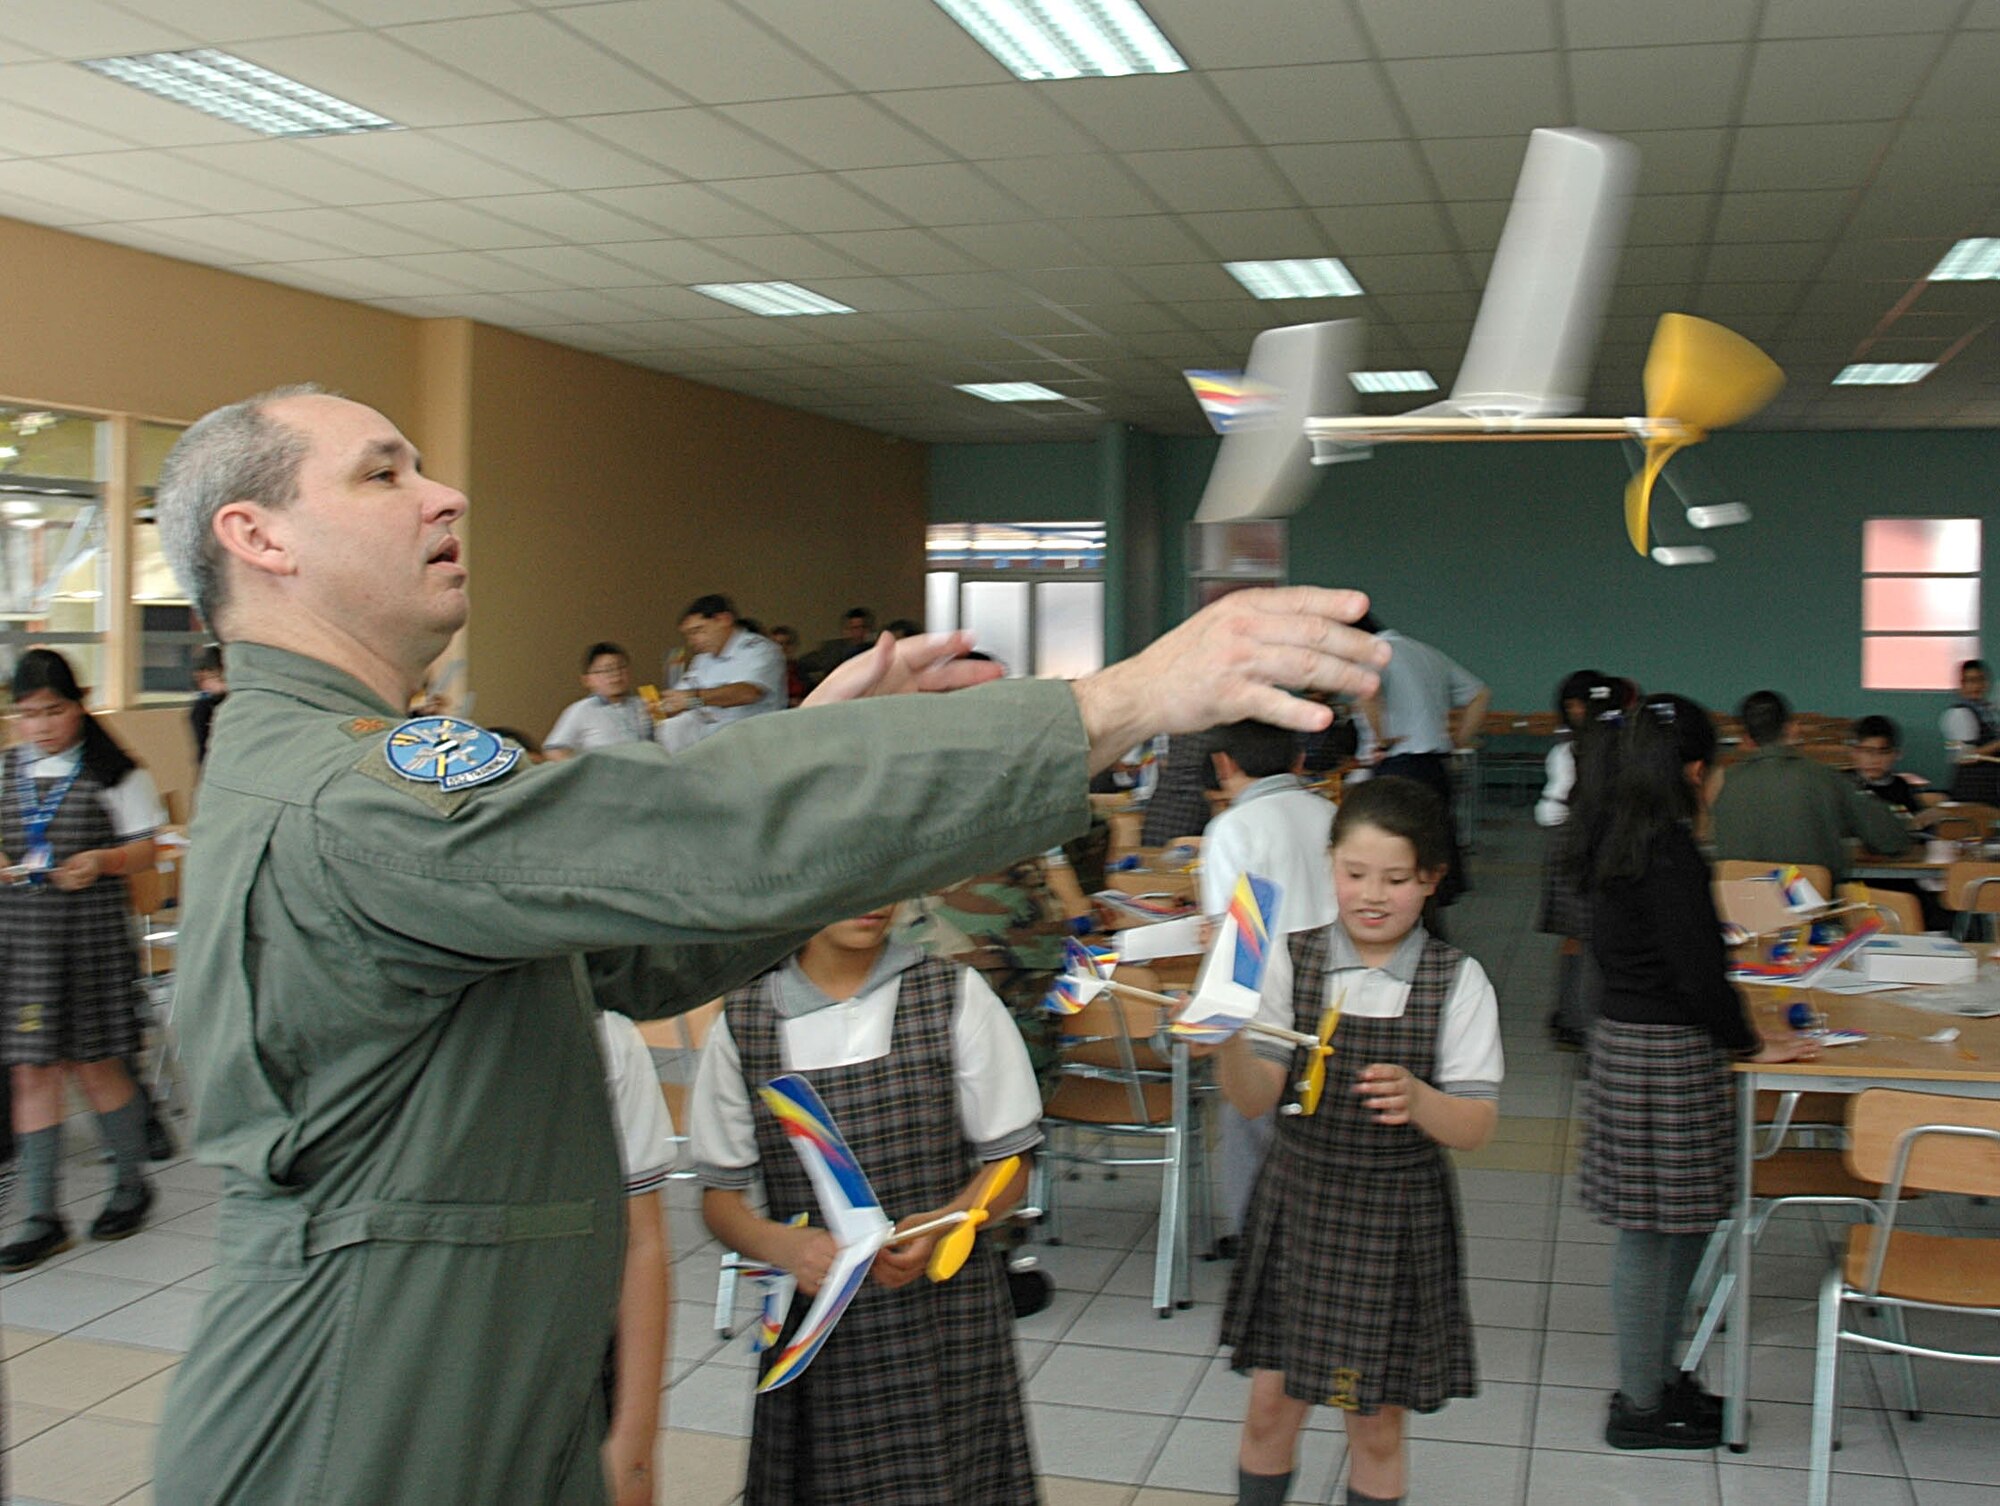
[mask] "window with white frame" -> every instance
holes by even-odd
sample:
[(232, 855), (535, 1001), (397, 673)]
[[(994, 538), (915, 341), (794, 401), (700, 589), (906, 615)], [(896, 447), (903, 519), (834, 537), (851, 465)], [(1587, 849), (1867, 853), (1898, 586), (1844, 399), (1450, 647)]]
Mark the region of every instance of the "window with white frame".
[(1075, 679), (1104, 666), (1104, 524), (1093, 522), (933, 523), (927, 537), (926, 617), (929, 631), (971, 630), (978, 635), (978, 648), (1003, 664), (1009, 675)]
[(1957, 689), (1959, 664), (1980, 655), (1982, 521), (1976, 518), (1898, 518), (1865, 519), (1862, 567), (1862, 686), (1871, 690), (1947, 691)]

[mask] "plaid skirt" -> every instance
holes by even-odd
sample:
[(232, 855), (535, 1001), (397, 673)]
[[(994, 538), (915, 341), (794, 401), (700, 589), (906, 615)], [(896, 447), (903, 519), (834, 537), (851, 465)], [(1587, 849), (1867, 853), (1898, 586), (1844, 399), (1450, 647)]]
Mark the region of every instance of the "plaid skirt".
[(1735, 1120), (1729, 1059), (1706, 1030), (1691, 1026), (1635, 1023), (1602, 1019), (1593, 1033), (1584, 1101), (1584, 1136), (1578, 1168), (1581, 1200), (1603, 1222), (1622, 1228), (1677, 1234), (1708, 1233), (1732, 1210), (1735, 1178)]
[(1454, 1177), (1441, 1151), (1402, 1167), (1373, 1166), (1331, 1179), (1326, 1165), (1309, 1167), (1281, 1132), (1257, 1182), (1225, 1311), (1221, 1336), (1236, 1371), (1280, 1370), (1288, 1396), (1372, 1416), (1385, 1405), (1432, 1413), (1451, 1398), (1477, 1395), (1472, 1325), (1464, 1286)]
[(1576, 888), (1573, 860), (1568, 853), (1575, 840), (1567, 828), (1558, 827), (1548, 831), (1542, 874), (1542, 889), (1537, 921), (1537, 931), (1562, 937), (1588, 938), (1591, 933), (1591, 910), (1589, 899)]
[(45, 1066), (60, 1062), (87, 1062), (132, 1056), (140, 1047), (138, 962), (121, 878), (70, 894), (44, 887), (0, 889), (0, 1055), (7, 1065)]

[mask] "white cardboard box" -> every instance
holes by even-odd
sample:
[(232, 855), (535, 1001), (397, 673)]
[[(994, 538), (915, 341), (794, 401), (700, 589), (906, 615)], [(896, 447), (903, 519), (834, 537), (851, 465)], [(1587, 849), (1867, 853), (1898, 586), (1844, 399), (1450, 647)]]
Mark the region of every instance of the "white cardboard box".
[(1857, 965), (1872, 980), (1880, 982), (1943, 984), (1971, 981), (1976, 975), (1978, 965), (1975, 953), (1948, 937), (1925, 935), (1890, 935), (1877, 937), (1864, 945)]

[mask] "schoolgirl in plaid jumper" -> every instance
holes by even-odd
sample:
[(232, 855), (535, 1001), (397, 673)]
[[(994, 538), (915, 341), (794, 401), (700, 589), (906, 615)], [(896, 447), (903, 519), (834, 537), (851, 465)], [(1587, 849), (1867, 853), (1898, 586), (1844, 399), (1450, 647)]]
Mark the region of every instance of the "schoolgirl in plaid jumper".
[[(1221, 1330), (1235, 1369), (1252, 1374), (1251, 1396), (1239, 1450), (1239, 1502), (1244, 1506), (1279, 1506), (1290, 1488), (1298, 1434), (1315, 1403), (1343, 1410), (1351, 1456), (1348, 1503), (1400, 1503), (1406, 1490), (1405, 1413), (1436, 1411), (1450, 1397), (1476, 1394), (1471, 1320), (1465, 1292), (1456, 1185), (1446, 1148), (1477, 1149), (1493, 1134), (1503, 1065), (1494, 992), (1479, 964), (1425, 932), (1420, 920), (1449, 863), (1451, 840), (1443, 802), (1425, 785), (1389, 775), (1349, 792), (1334, 825), (1331, 842), (1337, 921), (1291, 937), (1293, 976), (1289, 997), (1265, 996), (1262, 1014), (1309, 1034), (1336, 998), (1342, 1009), (1317, 1113), (1278, 1115), (1277, 1134), (1253, 1194)], [(1271, 1111), (1303, 1074), (1306, 1057), (1243, 1031), (1221, 1050), (1221, 1083), (1230, 1101), (1247, 1116)]]
[(153, 865), (153, 832), (165, 819), (150, 777), (94, 722), (68, 661), (52, 650), (37, 648), (22, 654), (11, 679), (20, 741), (8, 750), (0, 782), (0, 847), (9, 880), (0, 886), (0, 1046), (10, 1074), (25, 1220), (0, 1252), (0, 1272), (23, 1271), (71, 1246), (69, 1227), (57, 1211), (63, 1078), (67, 1073), (84, 1089), (116, 1166), (114, 1189), (89, 1230), (95, 1239), (121, 1239), (140, 1229), (153, 1197), (143, 1169), (147, 1156), (145, 1103), (124, 1063), (138, 1050), (138, 962), (124, 876)]
[(1731, 1207), (1734, 1190), (1735, 1136), (1729, 1058), (1782, 1062), (1813, 1054), (1805, 1039), (1761, 1040), (1727, 975), (1728, 964), (1710, 891), (1710, 873), (1692, 835), (1716, 745), (1714, 725), (1703, 708), (1682, 697), (1662, 693), (1643, 700), (1614, 738), (1594, 739), (1584, 750), (1574, 807), (1593, 912), (1591, 944), (1604, 979), (1600, 1019), (1592, 1039), (1579, 1176), (1582, 1201), (1617, 1231), (1610, 1289), (1621, 1377), (1606, 1424), (1606, 1442), (1618, 1448), (1711, 1448), (1720, 1440), (1720, 1404), (1677, 1368), (1681, 1314), (1707, 1238)]
[[(807, 1176), (757, 1089), (781, 1072), (796, 1071), (811, 1080), (887, 1212), (905, 1227), (971, 1203), (987, 1166), (1040, 1144), (1040, 1096), (1025, 1046), (1005, 1007), (974, 970), (888, 943), (886, 908), (824, 929), (791, 961), (729, 995), (704, 1048), (689, 1117), (707, 1227), (728, 1247), (794, 1273), (800, 1289), (778, 1344), (788, 1343), (836, 1253)], [(935, 1236), (878, 1254), (872, 1274), (804, 1375), (757, 1398), (744, 1499), (748, 1506), (1025, 1506), (1039, 1499), (1015, 1361), (1012, 1308), (1001, 1253), (983, 1236), (962, 1271), (942, 1284), (924, 1276)], [(1023, 1174), (989, 1205), (997, 1217), (1010, 1209), (1026, 1185)], [(761, 1181), (766, 1212), (756, 1212), (745, 1194)], [(786, 1222), (801, 1212), (813, 1222), (802, 1229)]]

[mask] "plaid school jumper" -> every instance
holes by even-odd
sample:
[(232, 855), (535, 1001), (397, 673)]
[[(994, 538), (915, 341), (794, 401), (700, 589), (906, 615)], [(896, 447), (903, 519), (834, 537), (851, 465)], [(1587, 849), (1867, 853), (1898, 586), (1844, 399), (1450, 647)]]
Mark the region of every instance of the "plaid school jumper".
[[(0, 1047), (7, 1065), (44, 1065), (128, 1057), (138, 1049), (138, 961), (124, 877), (106, 875), (84, 890), (65, 894), (48, 883), (0, 887)], [(86, 769), (80, 769), (51, 821), (47, 836), (56, 866), (79, 852), (121, 846), (101, 799), (102, 784)], [(20, 746), (9, 751), (0, 803), (0, 849), (16, 862), (24, 852), (26, 800), (23, 786), (30, 750)]]
[[(1039, 1498), (1015, 1362), (1012, 1312), (1001, 1253), (982, 1237), (961, 1273), (942, 1285), (923, 1277), (896, 1291), (865, 1283), (807, 1372), (788, 1386), (757, 1398), (744, 1499), (748, 1506), (1021, 1506)], [(951, 1028), (961, 988), (957, 966), (928, 958), (901, 974), (890, 1052), (877, 1060), (807, 1073), (892, 1220), (940, 1206), (956, 1197), (980, 1165), (960, 1126)], [(795, 1151), (755, 1090), (784, 1071), (771, 974), (727, 996), (724, 1009), (751, 1095), (768, 1216), (781, 1222), (804, 1210), (820, 1225), (824, 1218)], [(788, 1317), (779, 1347), (789, 1342), (810, 1303), (801, 1294)]]
[[(1283, 1371), (1288, 1396), (1370, 1414), (1387, 1405), (1434, 1412), (1450, 1397), (1476, 1395), (1472, 1329), (1464, 1286), (1455, 1177), (1442, 1147), (1413, 1126), (1379, 1126), (1352, 1089), (1361, 1068), (1376, 1062), (1398, 1062), (1421, 1080), (1434, 1081), (1439, 1021), (1463, 954), (1433, 937), (1423, 946), (1404, 1013), (1399, 1019), (1341, 1018), (1317, 1114), (1278, 1116), (1276, 1138), (1256, 1185), (1223, 1319), (1221, 1343), (1233, 1349), (1233, 1369)], [(1325, 1005), (1329, 927), (1293, 935), (1295, 1028), (1315, 1034)], [(1302, 1052), (1291, 1066), (1293, 1081), (1304, 1072)]]

